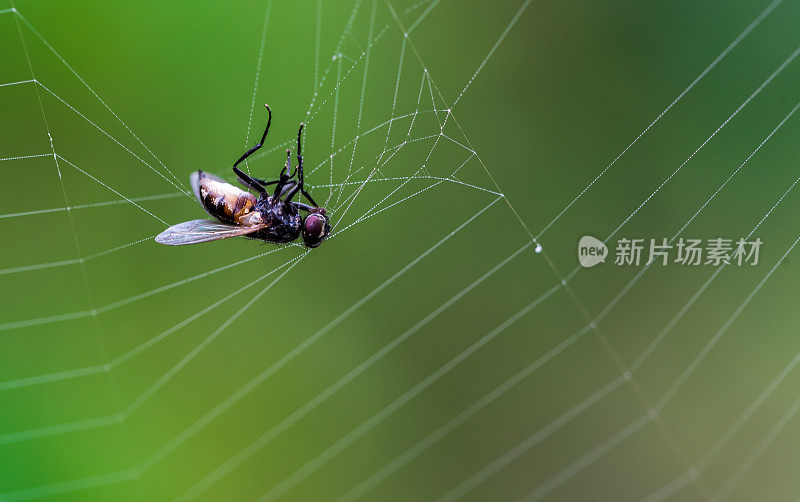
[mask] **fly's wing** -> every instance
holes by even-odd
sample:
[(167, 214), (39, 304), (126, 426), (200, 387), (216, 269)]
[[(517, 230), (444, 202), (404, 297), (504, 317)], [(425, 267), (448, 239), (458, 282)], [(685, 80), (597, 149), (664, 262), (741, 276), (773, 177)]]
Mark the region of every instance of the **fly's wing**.
[(266, 227), (266, 225), (244, 226), (232, 225), (216, 221), (198, 219), (181, 223), (170, 227), (155, 237), (156, 242), (163, 244), (176, 246), (206, 242), (226, 238), (246, 235), (254, 232)]

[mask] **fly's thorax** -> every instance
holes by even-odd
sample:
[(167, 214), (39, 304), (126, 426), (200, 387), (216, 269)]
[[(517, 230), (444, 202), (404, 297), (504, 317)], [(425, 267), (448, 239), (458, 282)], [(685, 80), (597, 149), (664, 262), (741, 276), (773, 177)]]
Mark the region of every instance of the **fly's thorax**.
[(293, 205), (284, 201), (270, 197), (259, 201), (256, 206), (256, 210), (261, 212), (264, 222), (272, 226), (281, 226), (290, 229), (299, 229), (302, 223), (302, 218), (298, 209)]
[(264, 240), (269, 242), (280, 243), (292, 242), (300, 236), (302, 223), (302, 219), (298, 209), (294, 206), (283, 201), (278, 200), (274, 200), (270, 197), (264, 197), (259, 199), (255, 209), (251, 214), (258, 214), (260, 217), (265, 228), (251, 235), (252, 238)]

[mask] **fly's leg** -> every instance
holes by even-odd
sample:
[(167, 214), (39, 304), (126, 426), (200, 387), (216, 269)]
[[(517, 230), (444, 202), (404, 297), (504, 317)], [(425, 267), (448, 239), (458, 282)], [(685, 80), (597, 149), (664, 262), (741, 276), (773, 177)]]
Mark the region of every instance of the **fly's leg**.
[(263, 181), (249, 176), (236, 167), (237, 165), (246, 159), (252, 154), (261, 148), (263, 145), (271, 124), (271, 119), (272, 115), (271, 110), (268, 105), (265, 104), (268, 114), (268, 121), (259, 143), (244, 154), (234, 163), (233, 170), (242, 181), (246, 185), (262, 193), (265, 192), (263, 186), (266, 185)]
[(298, 132), (297, 139), (297, 162), (298, 164), (297, 169), (298, 183), (287, 195), (286, 200), (290, 201), (298, 191), (314, 206), (318, 208), (317, 204), (304, 188), (304, 182), (303, 159), (301, 151), (301, 146), (302, 132), (305, 125), (301, 122)]
[(291, 175), (287, 174), (291, 166), (290, 160), (291, 158), (291, 150), (287, 149), (287, 159), (286, 164), (280, 173), (279, 180), (276, 181), (277, 185), (274, 192), (273, 198), (278, 199), (287, 182), (295, 175), (294, 171)]
[(261, 180), (249, 176), (240, 170), (238, 167), (234, 166), (233, 170), (241, 182), (246, 186), (253, 189), (260, 193), (266, 192), (264, 187), (265, 183), (261, 183)]

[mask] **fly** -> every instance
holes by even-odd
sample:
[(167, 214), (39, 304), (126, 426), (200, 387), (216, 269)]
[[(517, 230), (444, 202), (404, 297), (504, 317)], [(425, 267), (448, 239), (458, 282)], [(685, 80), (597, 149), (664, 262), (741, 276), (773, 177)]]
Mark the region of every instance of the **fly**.
[[(247, 175), (236, 166), (262, 147), (270, 127), (272, 115), (269, 105), (265, 105), (268, 113), (268, 121), (260, 142), (239, 158), (233, 165), (233, 170), (242, 184), (258, 193), (254, 195), (201, 170), (191, 173), (190, 180), (193, 193), (203, 208), (218, 221), (198, 219), (171, 226), (156, 237), (156, 242), (168, 245), (186, 245), (240, 236), (276, 243), (292, 242), (302, 235), (305, 245), (310, 248), (317, 248), (330, 234), (330, 221), (325, 209), (318, 205), (304, 188), (303, 158), (301, 152), (301, 138), (304, 124), (300, 124), (297, 137), (297, 165), (291, 173), (291, 150), (287, 150), (287, 160), (277, 180), (267, 181)], [(291, 200), (301, 194), (310, 204)], [(268, 194), (266, 186), (276, 185), (273, 194)]]

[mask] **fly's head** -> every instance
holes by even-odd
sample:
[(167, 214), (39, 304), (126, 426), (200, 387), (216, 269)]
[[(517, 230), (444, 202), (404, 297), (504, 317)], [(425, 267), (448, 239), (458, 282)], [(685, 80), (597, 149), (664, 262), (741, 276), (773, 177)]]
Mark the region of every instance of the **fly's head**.
[(307, 215), (303, 223), (302, 235), (306, 246), (310, 248), (317, 248), (327, 238), (330, 233), (330, 220), (324, 208), (318, 208), (318, 210)]

